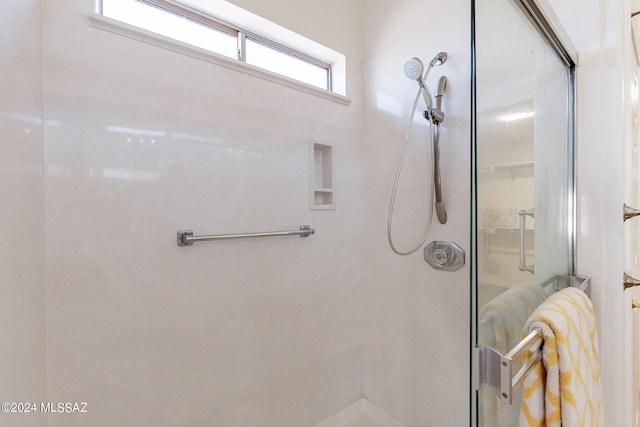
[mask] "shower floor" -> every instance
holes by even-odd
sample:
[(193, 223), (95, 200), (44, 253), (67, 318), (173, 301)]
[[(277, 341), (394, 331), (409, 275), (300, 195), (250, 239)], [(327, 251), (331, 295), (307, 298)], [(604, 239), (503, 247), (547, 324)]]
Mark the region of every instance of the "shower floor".
[(407, 427), (401, 423), (366, 399), (362, 398), (353, 404), (334, 415), (315, 425), (312, 427)]

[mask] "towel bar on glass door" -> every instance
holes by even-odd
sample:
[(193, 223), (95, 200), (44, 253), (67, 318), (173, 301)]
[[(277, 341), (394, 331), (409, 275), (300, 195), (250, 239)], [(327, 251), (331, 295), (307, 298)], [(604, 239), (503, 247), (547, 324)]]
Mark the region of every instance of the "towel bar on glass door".
[[(522, 383), (528, 374), (541, 359), (543, 340), (540, 330), (537, 329), (531, 332), (504, 356), (496, 350), (483, 344), (473, 350), (473, 369), (476, 374), (476, 389), (483, 387), (490, 388), (504, 403), (512, 405), (514, 390)], [(565, 287), (575, 287), (590, 296), (590, 278), (585, 276), (565, 275), (556, 275), (540, 285), (549, 292), (557, 291)], [(514, 367), (525, 355), (529, 355), (521, 369), (514, 374)], [(484, 321), (479, 327), (487, 326)]]
[[(548, 296), (549, 295), (554, 292), (556, 292), (567, 287), (573, 287), (583, 291), (589, 298), (591, 294), (591, 281), (589, 277), (563, 274), (556, 274), (540, 284)], [(479, 323), (478, 328), (478, 341), (482, 343), (483, 346), (493, 347), (497, 345), (495, 333), (493, 333), (494, 321), (493, 317), (488, 317)]]
[(194, 236), (192, 230), (181, 230), (177, 232), (177, 246), (188, 246), (193, 245), (194, 242), (214, 240), (225, 240), (251, 238), (279, 236), (291, 236), (296, 235), (302, 237), (307, 237), (315, 233), (315, 230), (308, 225), (301, 225), (299, 230), (251, 233), (199, 236)]

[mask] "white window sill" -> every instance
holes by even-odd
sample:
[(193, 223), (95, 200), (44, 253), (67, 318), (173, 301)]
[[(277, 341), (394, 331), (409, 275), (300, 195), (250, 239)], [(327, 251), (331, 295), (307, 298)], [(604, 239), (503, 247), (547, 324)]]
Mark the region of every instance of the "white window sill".
[(352, 101), (345, 96), (315, 87), (281, 75), (265, 70), (243, 62), (233, 59), (154, 33), (92, 12), (89, 16), (89, 22), (91, 26), (140, 41), (178, 53), (184, 54), (192, 57), (250, 75), (332, 101), (344, 105), (349, 105)]

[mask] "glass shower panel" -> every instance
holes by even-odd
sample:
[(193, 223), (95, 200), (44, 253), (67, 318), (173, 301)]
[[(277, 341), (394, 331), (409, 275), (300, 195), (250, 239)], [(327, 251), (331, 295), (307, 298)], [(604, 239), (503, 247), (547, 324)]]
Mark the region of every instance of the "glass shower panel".
[[(562, 59), (540, 34), (537, 28), (514, 0), (484, 0), (475, 3), (476, 95), (475, 115), (476, 125), (476, 184), (475, 188), (476, 260), (477, 345), (485, 345), (505, 354), (519, 342), (524, 323), (536, 307), (551, 291), (554, 276), (573, 273), (572, 234), (572, 192), (573, 160), (570, 138), (570, 70)], [(484, 388), (479, 391), (477, 407), (478, 425), (488, 427), (518, 426), (522, 390), (515, 393), (513, 405), (505, 405), (493, 391)]]

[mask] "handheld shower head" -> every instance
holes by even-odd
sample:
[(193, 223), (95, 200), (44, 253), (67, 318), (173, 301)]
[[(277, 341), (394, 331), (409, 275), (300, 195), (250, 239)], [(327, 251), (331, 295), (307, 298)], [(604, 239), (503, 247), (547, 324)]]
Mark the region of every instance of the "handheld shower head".
[(415, 57), (414, 57), (404, 63), (404, 72), (407, 78), (413, 80), (417, 80), (421, 79), (423, 74), (424, 68), (423, 64), (421, 60)]
[(427, 108), (431, 107), (433, 103), (432, 101), (432, 97), (426, 86), (425, 86), (423, 78), (424, 66), (421, 60), (415, 57), (405, 62), (403, 69), (405, 74), (407, 78), (417, 81), (420, 87), (420, 91), (422, 94), (426, 104)]
[(430, 67), (443, 64), (446, 61), (447, 57), (447, 53), (445, 52), (439, 52), (432, 60), (430, 63)]

